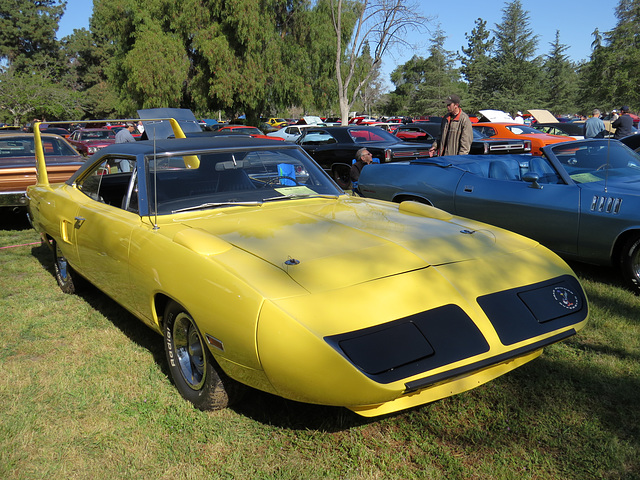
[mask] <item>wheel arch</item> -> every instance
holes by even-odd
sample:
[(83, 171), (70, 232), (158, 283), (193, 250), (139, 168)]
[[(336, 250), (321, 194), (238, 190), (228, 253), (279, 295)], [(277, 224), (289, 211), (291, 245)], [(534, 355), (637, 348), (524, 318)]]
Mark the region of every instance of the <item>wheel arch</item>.
[(160, 328), (160, 331), (163, 331), (164, 325), (164, 313), (167, 306), (169, 302), (173, 301), (179, 303), (174, 299), (163, 293), (160, 292), (155, 294), (153, 301), (154, 313), (157, 320), (158, 327)]
[(392, 201), (396, 203), (401, 203), (404, 201), (413, 201), (431, 206), (434, 206), (432, 202), (427, 198), (421, 195), (412, 193), (396, 193), (393, 198)]
[(623, 248), (631, 238), (635, 237), (640, 236), (640, 227), (634, 227), (623, 232), (618, 236), (614, 243), (611, 254), (611, 266), (617, 267), (620, 263), (622, 259), (623, 252)]

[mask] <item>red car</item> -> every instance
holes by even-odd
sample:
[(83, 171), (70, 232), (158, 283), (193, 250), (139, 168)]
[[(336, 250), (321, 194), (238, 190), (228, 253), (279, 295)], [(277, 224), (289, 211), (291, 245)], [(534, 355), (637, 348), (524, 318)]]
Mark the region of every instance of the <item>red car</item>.
[(115, 143), (115, 133), (109, 129), (105, 128), (81, 128), (74, 131), (68, 139), (71, 144), (83, 155), (90, 155), (105, 147)]
[(562, 136), (546, 134), (531, 127), (517, 123), (483, 122), (473, 124), (473, 129), (479, 131), (486, 136), (491, 137), (511, 138), (526, 139), (531, 141), (531, 153), (534, 155), (542, 155), (541, 148), (547, 145), (574, 140), (575, 138), (567, 136)]
[(231, 133), (236, 134), (249, 135), (255, 138), (260, 138), (274, 140), (280, 140), (285, 141), (281, 138), (268, 136), (263, 134), (263, 132), (256, 127), (240, 125), (227, 125), (218, 129), (217, 132)]

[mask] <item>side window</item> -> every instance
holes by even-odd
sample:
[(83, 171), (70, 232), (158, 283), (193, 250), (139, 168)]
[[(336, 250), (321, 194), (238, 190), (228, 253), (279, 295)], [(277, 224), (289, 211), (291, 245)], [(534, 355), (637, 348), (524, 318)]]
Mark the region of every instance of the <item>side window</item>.
[(327, 132), (323, 131), (309, 131), (305, 136), (301, 142), (301, 145), (324, 145), (328, 144), (337, 143), (337, 141), (332, 135)]
[(135, 160), (131, 158), (115, 156), (104, 159), (99, 163), (94, 165), (92, 169), (86, 172), (84, 176), (76, 182), (77, 188), (86, 195), (96, 201), (120, 208), (125, 208), (131, 211), (137, 211), (137, 185), (135, 171)]
[(480, 127), (480, 132), (486, 136), (491, 137), (496, 135), (496, 131), (491, 127), (486, 126)]

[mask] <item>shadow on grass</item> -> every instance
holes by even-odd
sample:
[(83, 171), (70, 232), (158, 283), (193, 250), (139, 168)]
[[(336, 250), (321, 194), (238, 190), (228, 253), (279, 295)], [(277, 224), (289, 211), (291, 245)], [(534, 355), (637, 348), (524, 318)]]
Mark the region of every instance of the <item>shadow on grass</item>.
[(20, 209), (15, 212), (12, 208), (0, 207), (0, 229), (5, 230), (14, 230), (21, 231), (30, 229), (31, 226), (27, 218), (26, 209)]
[[(508, 374), (506, 379), (500, 381), (501, 389), (511, 389), (509, 404), (505, 408), (524, 411), (529, 416), (544, 415), (549, 401), (555, 402), (566, 401), (567, 405), (576, 404), (580, 409), (598, 417), (606, 428), (640, 447), (640, 405), (636, 401), (640, 385), (639, 380), (633, 376), (617, 377), (593, 361), (578, 367), (543, 357)], [(345, 408), (311, 405), (292, 401), (253, 389), (248, 389), (244, 399), (232, 408), (235, 412), (262, 424), (295, 430), (307, 430), (323, 432), (336, 432), (410, 413), (413, 422), (417, 417), (428, 423), (430, 407), (426, 406), (417, 407), (408, 411), (381, 417), (369, 418), (359, 416)], [(150, 352), (163, 373), (171, 379), (161, 337), (95, 287), (89, 285), (79, 296), (126, 335), (129, 339)], [(605, 345), (594, 345), (582, 342), (579, 334), (566, 342), (574, 349), (591, 356), (606, 355), (617, 357), (624, 361), (640, 362), (640, 355)], [(610, 300), (591, 294), (590, 301), (594, 306), (606, 303), (613, 314), (635, 319), (639, 317), (637, 305), (611, 304)], [(576, 269), (586, 267), (594, 280), (618, 287), (621, 283), (612, 269), (592, 267), (580, 264)], [(52, 254), (46, 246), (39, 246), (32, 249), (32, 253), (53, 276), (53, 265)], [(480, 395), (484, 401), (490, 401), (491, 394), (484, 390)], [(496, 442), (490, 437), (487, 442)], [(587, 275), (580, 270), (579, 275)]]
[(623, 280), (622, 275), (618, 269), (613, 267), (601, 266), (593, 265), (579, 262), (567, 261), (568, 264), (574, 272), (579, 277), (587, 280), (594, 281), (610, 286), (623, 289), (635, 293)]
[[(247, 391), (242, 401), (231, 407), (236, 412), (263, 424), (296, 430), (314, 430), (326, 432), (335, 432), (368, 423), (368, 419), (360, 416), (345, 408), (314, 405), (292, 401), (247, 387)], [(173, 383), (166, 359), (162, 338), (120, 305), (91, 284), (85, 281), (82, 290), (76, 294), (121, 331), (134, 343), (150, 352), (163, 373)], [(53, 256), (48, 246), (40, 245), (32, 249), (32, 254), (50, 274), (54, 277)], [(175, 394), (180, 395), (176, 389)]]

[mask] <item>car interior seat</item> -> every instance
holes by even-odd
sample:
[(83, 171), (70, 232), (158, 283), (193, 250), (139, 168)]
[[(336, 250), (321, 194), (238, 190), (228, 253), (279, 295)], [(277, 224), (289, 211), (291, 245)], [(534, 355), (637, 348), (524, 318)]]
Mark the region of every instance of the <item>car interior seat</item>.
[(505, 162), (498, 160), (490, 162), (488, 173), (489, 178), (504, 180), (516, 180), (516, 176), (512, 173), (508, 167)]

